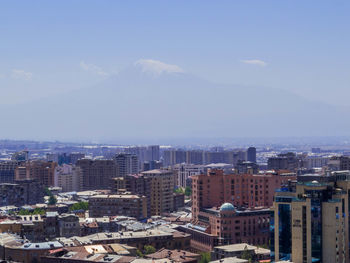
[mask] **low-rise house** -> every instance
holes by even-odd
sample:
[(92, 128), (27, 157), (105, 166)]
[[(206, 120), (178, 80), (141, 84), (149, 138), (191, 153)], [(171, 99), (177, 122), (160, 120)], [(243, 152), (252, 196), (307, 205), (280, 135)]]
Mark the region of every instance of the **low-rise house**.
[(244, 253), (248, 253), (250, 255), (251, 259), (256, 261), (261, 260), (269, 260), (270, 258), (270, 250), (268, 249), (263, 248), (250, 245), (246, 243), (239, 243), (241, 244), (236, 244), (221, 246), (214, 247), (214, 248), (211, 254), (211, 259), (214, 260), (218, 260), (228, 258), (236, 257), (241, 258)]
[(73, 214), (63, 214), (59, 216), (59, 236), (62, 237), (66, 237), (79, 236), (80, 234), (80, 230), (79, 217)]
[(66, 263), (89, 262), (110, 262), (114, 263), (119, 262), (126, 263), (131, 262), (135, 259), (136, 253), (136, 248), (125, 245), (117, 244), (111, 244), (107, 245), (92, 245), (77, 247), (61, 248), (63, 249), (52, 250), (46, 255), (42, 257), (42, 262), (53, 263)]
[(145, 257), (147, 258), (154, 259), (162, 259), (166, 258), (171, 260), (173, 262), (179, 262), (194, 263), (198, 263), (201, 257), (201, 255), (183, 250), (171, 250), (163, 248), (158, 251), (154, 253), (146, 255)]

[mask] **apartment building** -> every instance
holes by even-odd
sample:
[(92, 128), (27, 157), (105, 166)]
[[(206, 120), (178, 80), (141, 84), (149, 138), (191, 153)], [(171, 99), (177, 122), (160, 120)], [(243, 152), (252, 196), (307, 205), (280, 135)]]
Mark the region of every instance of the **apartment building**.
[(115, 216), (119, 215), (133, 217), (137, 219), (142, 219), (147, 218), (147, 201), (146, 197), (142, 196), (127, 194), (119, 195), (99, 195), (93, 196), (89, 198), (89, 212), (91, 217)]
[(294, 185), (277, 192), (275, 196), (272, 230), (272, 250), (276, 261), (281, 260), (290, 260), (295, 263), (328, 262), (349, 262), (349, 239), (350, 175), (349, 171), (335, 172), (330, 176), (328, 181), (319, 182), (315, 180), (310, 182), (299, 182)]

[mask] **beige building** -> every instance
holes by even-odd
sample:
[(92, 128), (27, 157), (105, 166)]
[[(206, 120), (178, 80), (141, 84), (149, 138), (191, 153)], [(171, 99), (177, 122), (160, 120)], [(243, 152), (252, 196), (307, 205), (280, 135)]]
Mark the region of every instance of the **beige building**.
[(152, 170), (141, 173), (146, 178), (150, 178), (151, 182), (150, 183), (150, 205), (151, 215), (160, 215), (165, 212), (170, 212), (174, 210), (173, 194), (174, 186), (174, 172), (167, 170), (160, 170)]
[(320, 183), (317, 181), (298, 183), (294, 186), (291, 184), (282, 191), (276, 193), (274, 205), (274, 232), (273, 236), (275, 261), (290, 259), (293, 263), (328, 262), (349, 262), (349, 227), (350, 171), (343, 172), (334, 172), (327, 182)]
[(16, 167), (15, 174), (15, 179), (18, 180), (34, 179), (38, 181), (45, 186), (48, 187), (54, 186), (54, 179), (55, 169), (57, 165), (58, 164), (54, 162), (38, 161), (29, 161), (21, 165)]
[(61, 187), (63, 192), (81, 191), (83, 182), (82, 172), (81, 168), (76, 166), (65, 164), (62, 165), (55, 168), (55, 175), (54, 179), (56, 188), (57, 187)]

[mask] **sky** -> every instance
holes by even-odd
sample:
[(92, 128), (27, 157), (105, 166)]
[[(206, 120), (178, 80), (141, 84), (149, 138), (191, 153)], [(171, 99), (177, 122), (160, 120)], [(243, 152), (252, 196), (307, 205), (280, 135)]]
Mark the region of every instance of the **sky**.
[(194, 1), (182, 0), (176, 1), (93, 1), (87, 0), (61, 1), (20, 1), (12, 0), (0, 2), (0, 105), (17, 104), (93, 86), (114, 75), (131, 65), (146, 63), (150, 64), (156, 72), (166, 70), (190, 73), (203, 79), (218, 83), (281, 89), (290, 91), (308, 99), (338, 106), (348, 106), (350, 94), (350, 33), (350, 1), (268, 1)]
[(1, 95), (0, 103), (10, 104), (37, 98), (91, 85), (141, 59), (150, 59), (178, 66), (185, 71), (215, 82), (270, 87), (289, 90), (308, 98), (338, 105), (348, 105), (350, 72), (350, 36), (349, 32), (350, 20), (350, 1), (164, 1), (14, 1), (0, 1), (0, 89)]

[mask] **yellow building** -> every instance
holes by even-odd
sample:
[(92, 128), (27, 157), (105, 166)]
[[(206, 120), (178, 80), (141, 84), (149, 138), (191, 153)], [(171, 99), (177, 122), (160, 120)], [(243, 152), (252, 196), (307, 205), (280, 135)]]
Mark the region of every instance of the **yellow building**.
[(299, 182), (294, 185), (290, 184), (289, 187), (277, 192), (275, 196), (273, 219), (273, 241), (272, 239), (275, 261), (289, 259), (295, 263), (328, 262), (349, 262), (349, 214), (350, 206), (349, 202), (350, 198), (350, 171), (334, 172), (331, 176), (322, 178), (322, 182), (317, 181), (307, 182)]

